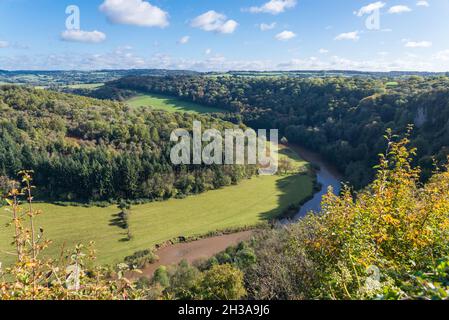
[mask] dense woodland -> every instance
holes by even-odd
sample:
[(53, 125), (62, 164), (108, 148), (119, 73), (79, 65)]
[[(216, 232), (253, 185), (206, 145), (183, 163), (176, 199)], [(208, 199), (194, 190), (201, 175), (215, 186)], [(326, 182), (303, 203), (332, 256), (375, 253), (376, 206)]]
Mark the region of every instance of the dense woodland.
[(255, 174), (257, 169), (251, 166), (172, 166), (170, 159), (171, 142), (170, 135), (173, 130), (179, 128), (191, 128), (194, 118), (202, 121), (204, 128), (233, 128), (232, 124), (205, 116), (194, 116), (186, 114), (172, 114), (147, 110), (133, 110), (121, 103), (94, 99), (14, 86), (2, 86), (0, 90), (0, 176), (2, 181), (17, 177), (17, 172), (25, 168), (36, 172), (35, 181), (41, 198), (70, 201), (107, 201), (121, 198), (157, 200), (194, 194), (236, 183)]
[(430, 175), (435, 161), (439, 163), (444, 162), (449, 151), (449, 78), (445, 76), (422, 77), (414, 76), (390, 79), (378, 77), (341, 77), (319, 78), (268, 77), (208, 76), (180, 76), (176, 77), (130, 77), (111, 82), (106, 86), (91, 94), (100, 98), (124, 99), (136, 92), (146, 92), (172, 95), (186, 100), (221, 108), (228, 113), (218, 117), (235, 122), (243, 121), (246, 125), (256, 128), (279, 128), (290, 142), (299, 144), (319, 152), (338, 167), (352, 185), (359, 187), (367, 185), (374, 177), (373, 167), (376, 163), (377, 155), (385, 149), (386, 144), (382, 137), (386, 129), (391, 128), (395, 133), (403, 134), (411, 123), (415, 126), (411, 139), (413, 146), (419, 148), (415, 163), (422, 167), (422, 177), (425, 181)]

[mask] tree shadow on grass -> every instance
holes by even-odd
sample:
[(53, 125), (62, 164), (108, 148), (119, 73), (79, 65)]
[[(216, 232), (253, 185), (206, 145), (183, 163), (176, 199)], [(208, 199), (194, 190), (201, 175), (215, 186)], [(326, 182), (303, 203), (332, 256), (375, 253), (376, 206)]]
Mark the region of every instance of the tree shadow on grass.
[(122, 242), (129, 242), (130, 240), (128, 232), (128, 226), (126, 222), (123, 218), (123, 216), (121, 212), (115, 214), (113, 214), (109, 224), (109, 226), (112, 226), (117, 227), (125, 231), (125, 232), (120, 234), (123, 236), (125, 236), (118, 241)]
[(279, 150), (279, 155), (283, 155), (288, 156), (291, 160), (292, 158), (292, 160), (296, 158), (297, 159), (298, 157), (294, 151), (288, 148), (283, 148)]
[(112, 215), (112, 219), (110, 220), (109, 221), (109, 225), (112, 227), (117, 227), (125, 231), (126, 232), (122, 233), (124, 237), (118, 241), (123, 242), (128, 242), (131, 240), (129, 234), (129, 227), (123, 216), (123, 212), (119, 212)]
[(121, 213), (117, 213), (112, 215), (112, 219), (110, 221), (109, 226), (114, 226), (119, 228), (125, 230), (127, 229), (127, 225), (125, 221), (124, 221), (122, 216)]
[[(289, 159), (294, 162), (299, 162), (298, 165), (295, 164), (295, 166), (301, 166), (304, 165), (305, 160), (300, 157), (296, 152), (289, 148), (280, 148), (278, 152), (279, 156), (283, 156), (288, 158)], [(309, 165), (311, 164), (309, 163), (308, 163)]]
[(181, 100), (174, 97), (159, 97), (165, 100), (165, 102), (171, 105), (175, 106), (176, 109), (180, 112), (187, 112), (208, 113), (214, 113), (225, 112), (225, 110), (221, 110), (217, 108), (210, 107), (203, 105), (197, 104), (193, 102)]
[[(298, 212), (301, 206), (310, 199), (313, 198), (314, 195), (312, 178), (305, 174), (298, 174), (286, 176), (276, 181), (276, 188), (282, 192), (278, 197), (277, 202), (277, 207), (269, 211), (260, 214), (261, 220), (272, 221), (278, 219), (291, 218)], [(261, 199), (262, 202), (265, 199)]]

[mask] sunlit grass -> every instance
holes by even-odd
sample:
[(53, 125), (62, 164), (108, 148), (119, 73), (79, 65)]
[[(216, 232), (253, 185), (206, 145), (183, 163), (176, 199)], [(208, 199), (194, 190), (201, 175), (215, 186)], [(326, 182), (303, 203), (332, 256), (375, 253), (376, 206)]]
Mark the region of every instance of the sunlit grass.
[[(289, 176), (270, 176), (256, 177), (242, 182), (236, 186), (232, 186), (183, 199), (175, 199), (135, 206), (131, 209), (130, 229), (134, 239), (125, 242), (126, 231), (111, 223), (119, 211), (114, 205), (107, 208), (93, 207), (89, 208), (69, 206), (65, 207), (48, 204), (35, 204), (36, 208), (44, 212), (37, 220), (37, 225), (44, 228), (46, 238), (54, 241), (47, 253), (57, 257), (62, 247), (73, 247), (74, 244), (95, 241), (98, 252), (99, 263), (111, 263), (120, 262), (126, 256), (140, 250), (149, 248), (156, 244), (182, 236), (186, 237), (203, 235), (214, 231), (255, 225), (281, 214), (290, 204), (299, 202), (313, 193), (313, 181), (308, 175), (291, 175)], [(13, 247), (9, 245), (12, 240), (13, 231), (11, 227), (6, 227), (8, 212), (2, 207), (0, 221), (0, 261), (7, 263), (13, 261), (14, 257), (7, 255), (5, 251), (12, 251)], [(306, 165), (297, 155), (283, 149), (281, 153), (291, 158), (297, 166)]]
[(197, 104), (185, 101), (172, 97), (162, 95), (150, 94), (143, 94), (132, 98), (127, 101), (127, 104), (132, 107), (152, 107), (153, 109), (162, 110), (170, 112), (177, 112), (200, 113), (211, 113), (224, 112), (224, 110), (216, 108), (204, 106)]

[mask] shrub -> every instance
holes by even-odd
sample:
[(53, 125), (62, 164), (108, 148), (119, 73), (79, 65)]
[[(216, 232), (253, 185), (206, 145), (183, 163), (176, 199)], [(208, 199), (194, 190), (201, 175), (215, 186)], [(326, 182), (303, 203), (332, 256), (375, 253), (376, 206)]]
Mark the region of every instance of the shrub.
[(215, 265), (209, 270), (205, 272), (198, 286), (198, 294), (201, 299), (210, 300), (237, 300), (243, 298), (246, 294), (243, 282), (243, 272), (240, 270), (228, 264), (223, 265)]
[(153, 251), (149, 250), (141, 250), (143, 251), (138, 251), (133, 254), (133, 255), (125, 257), (124, 262), (132, 269), (140, 269), (144, 267), (148, 264), (151, 264), (157, 262), (159, 258), (157, 256)]

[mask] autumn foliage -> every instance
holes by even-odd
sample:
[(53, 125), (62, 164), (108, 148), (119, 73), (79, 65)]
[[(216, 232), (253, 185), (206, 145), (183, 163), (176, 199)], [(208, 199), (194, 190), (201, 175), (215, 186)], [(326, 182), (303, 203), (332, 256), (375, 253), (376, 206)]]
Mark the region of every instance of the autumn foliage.
[[(339, 281), (330, 284), (330, 296), (349, 298), (360, 296), (364, 290), (374, 289), (365, 287), (366, 272), (372, 265), (385, 277), (379, 279), (379, 290), (385, 285), (390, 286), (388, 277), (396, 278), (398, 274), (406, 274), (427, 268), (449, 253), (449, 172), (437, 172), (428, 184), (423, 186), (419, 185), (419, 169), (410, 167), (411, 157), (415, 151), (407, 149), (407, 138), (395, 144), (388, 135), (389, 148), (386, 154), (381, 156), (375, 181), (364, 191), (356, 195), (356, 199), (347, 187), (339, 198), (329, 193), (324, 200), (324, 209), (322, 215), (309, 219), (314, 221), (312, 232), (315, 236), (307, 242), (311, 255), (332, 270), (331, 275), (339, 275)], [(355, 296), (350, 292), (356, 292)]]
[[(389, 131), (386, 137), (388, 141), (388, 151), (381, 156), (374, 182), (362, 191), (355, 193), (347, 186), (339, 197), (330, 192), (324, 197), (322, 214), (313, 214), (284, 230), (273, 231), (263, 235), (256, 247), (259, 262), (246, 272), (250, 294), (255, 298), (270, 299), (396, 299), (428, 297), (424, 287), (435, 288), (422, 277), (426, 275), (433, 279), (447, 273), (447, 258), (449, 254), (449, 178), (448, 167), (437, 171), (425, 186), (419, 182), (420, 169), (410, 166), (415, 150), (408, 149), (408, 138), (398, 141)], [(436, 296), (440, 298), (448, 297), (449, 289), (447, 283)], [(263, 276), (265, 281), (256, 281)], [(270, 244), (271, 249), (263, 245)]]
[[(0, 300), (89, 300), (106, 299), (110, 300), (123, 299), (137, 299), (142, 297), (142, 292), (136, 289), (132, 283), (122, 276), (125, 270), (120, 270), (120, 265), (114, 274), (105, 268), (94, 266), (92, 262), (96, 258), (92, 243), (88, 246), (78, 245), (72, 250), (61, 250), (61, 256), (55, 259), (44, 258), (43, 253), (47, 247), (51, 245), (51, 241), (45, 239), (43, 229), (36, 230), (34, 220), (41, 212), (33, 209), (32, 184), (31, 172), (24, 171), (19, 174), (23, 177), (21, 186), (14, 186), (5, 198), (14, 228), (13, 242), (15, 251), (10, 253), (18, 258), (13, 266), (0, 270)], [(26, 199), (25, 203), (20, 203), (22, 198)]]
[[(34, 229), (34, 217), (41, 213), (33, 209), (31, 174), (23, 171), (21, 187), (13, 187), (6, 198), (15, 232), (13, 240), (17, 261), (15, 265), (0, 271), (0, 299), (264, 299), (447, 299), (449, 294), (449, 165), (435, 170), (433, 177), (424, 185), (419, 181), (420, 169), (411, 165), (415, 150), (409, 148), (409, 138), (400, 140), (387, 131), (388, 147), (386, 153), (381, 155), (375, 180), (362, 191), (356, 192), (346, 186), (339, 197), (330, 192), (324, 197), (322, 212), (309, 215), (296, 223), (265, 231), (249, 243), (217, 256), (197, 267), (190, 266), (185, 262), (167, 269), (161, 267), (153, 281), (145, 278), (134, 284), (123, 277), (125, 268), (118, 266), (115, 272), (94, 266), (92, 260), (94, 253), (90, 247), (78, 246), (73, 251), (63, 251), (58, 259), (44, 259), (41, 254), (50, 243), (44, 238), (43, 231)], [(21, 198), (27, 199), (24, 204), (19, 203)]]

